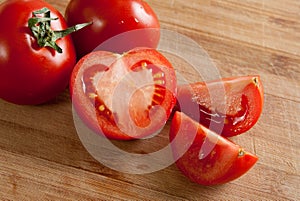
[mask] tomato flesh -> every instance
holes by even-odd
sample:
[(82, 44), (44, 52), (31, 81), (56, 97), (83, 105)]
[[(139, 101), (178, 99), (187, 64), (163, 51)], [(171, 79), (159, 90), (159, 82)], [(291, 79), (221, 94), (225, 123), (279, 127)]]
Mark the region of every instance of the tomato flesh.
[(226, 139), (212, 131), (208, 130), (208, 129), (184, 114), (180, 112), (176, 112), (172, 121), (170, 133), (170, 137), (173, 154), (175, 159), (179, 159), (175, 162), (181, 172), (192, 181), (202, 185), (214, 185), (223, 184), (238, 178), (244, 174), (255, 164), (258, 159), (256, 156), (245, 151), (239, 146)]
[[(178, 99), (177, 110), (181, 111), (188, 115), (208, 128), (224, 136), (230, 137), (246, 132), (256, 124), (262, 112), (263, 104), (263, 93), (262, 84), (259, 76), (242, 76), (240, 77), (234, 77), (208, 82), (199, 82), (188, 85), (183, 85), (178, 87), (178, 93), (177, 97)], [(194, 110), (195, 107), (199, 107), (197, 111)]]
[(160, 53), (153, 49), (143, 48), (139, 48), (120, 55), (102, 51), (93, 52), (82, 58), (76, 66), (71, 79), (71, 85), (72, 97), (76, 111), (89, 126), (98, 133), (102, 134), (111, 139), (129, 140), (148, 136), (156, 132), (162, 128), (166, 122), (176, 102), (176, 81), (175, 72), (171, 65)]

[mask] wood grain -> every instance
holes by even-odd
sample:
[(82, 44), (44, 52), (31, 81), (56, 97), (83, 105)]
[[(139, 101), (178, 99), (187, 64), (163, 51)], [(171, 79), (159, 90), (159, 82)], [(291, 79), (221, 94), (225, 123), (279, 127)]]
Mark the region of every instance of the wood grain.
[[(189, 181), (172, 165), (162, 170), (150, 174), (133, 175), (111, 170), (94, 159), (85, 149), (78, 136), (73, 122), (72, 107), (68, 90), (49, 103), (39, 106), (18, 106), (0, 100), (0, 200), (191, 200), (300, 200), (300, 104), (300, 0), (247, 0), (243, 1), (231, 0), (191, 0), (187, 1), (179, 0), (147, 0), (159, 17), (163, 28), (179, 32), (193, 39), (208, 53), (218, 69), (222, 77), (253, 74), (261, 75), (265, 92), (265, 104), (263, 113), (258, 123), (246, 134), (231, 139), (259, 156), (259, 161), (247, 174), (234, 181), (222, 186), (206, 187), (195, 184)], [(159, 149), (167, 143), (167, 127), (158, 138), (140, 142), (115, 143), (123, 149), (138, 153), (142, 153)], [(68, 1), (47, 0), (63, 13)], [(181, 67), (178, 71), (195, 79), (187, 70)]]

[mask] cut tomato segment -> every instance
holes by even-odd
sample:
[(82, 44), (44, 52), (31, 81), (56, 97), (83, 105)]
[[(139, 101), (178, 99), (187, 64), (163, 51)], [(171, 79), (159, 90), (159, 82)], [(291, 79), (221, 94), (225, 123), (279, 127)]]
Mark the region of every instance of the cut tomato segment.
[(182, 173), (192, 181), (202, 185), (212, 185), (223, 184), (239, 177), (244, 174), (255, 164), (258, 159), (256, 156), (245, 151), (239, 146), (201, 125), (184, 114), (180, 112), (176, 112), (174, 115), (171, 126), (170, 135), (170, 139), (173, 153), (177, 166)]
[[(253, 127), (258, 120), (262, 112), (263, 104), (263, 90), (261, 81), (259, 76), (244, 76), (240, 77), (234, 77), (208, 82), (200, 82), (187, 85), (178, 86), (177, 100), (178, 98), (177, 110), (181, 111), (208, 128), (224, 136), (234, 136), (247, 131), (252, 127)], [(195, 105), (198, 105), (198, 110), (195, 110)]]
[(151, 135), (161, 129), (165, 124), (176, 102), (176, 81), (175, 72), (172, 66), (165, 57), (155, 50), (147, 48), (138, 48), (130, 51), (121, 55), (101, 51), (91, 53), (79, 61), (74, 70), (71, 80), (71, 85), (72, 97), (75, 108), (86, 124), (95, 131), (104, 135), (111, 139), (118, 139), (125, 140), (141, 138)]

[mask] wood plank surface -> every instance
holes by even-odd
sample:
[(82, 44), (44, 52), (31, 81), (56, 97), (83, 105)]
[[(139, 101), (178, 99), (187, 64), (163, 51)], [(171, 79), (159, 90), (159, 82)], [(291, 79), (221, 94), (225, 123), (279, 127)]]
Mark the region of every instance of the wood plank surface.
[[(0, 200), (296, 200), (300, 200), (300, 71), (300, 0), (188, 0), (147, 0), (160, 19), (163, 28), (181, 33), (197, 42), (211, 57), (222, 77), (253, 74), (261, 75), (265, 93), (265, 103), (263, 113), (257, 124), (246, 134), (231, 139), (259, 157), (257, 164), (246, 174), (234, 181), (221, 186), (207, 187), (190, 182), (181, 174), (174, 164), (159, 171), (147, 174), (128, 174), (113, 170), (100, 163), (90, 155), (81, 142), (74, 126), (71, 101), (67, 90), (50, 103), (38, 106), (18, 106), (0, 100)], [(167, 142), (168, 126), (157, 139), (136, 142), (116, 143), (123, 148), (137, 153), (162, 148)], [(46, 0), (63, 13), (69, 0)], [(182, 68), (177, 70), (187, 75), (192, 73)]]

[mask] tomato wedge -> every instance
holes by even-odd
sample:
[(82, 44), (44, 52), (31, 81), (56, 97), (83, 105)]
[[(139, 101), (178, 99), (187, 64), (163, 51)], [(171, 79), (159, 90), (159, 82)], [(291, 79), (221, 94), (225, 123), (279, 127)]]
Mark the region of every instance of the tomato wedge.
[[(228, 137), (238, 135), (247, 131), (255, 125), (261, 115), (263, 106), (263, 90), (261, 81), (259, 75), (253, 76), (246, 76), (226, 78), (219, 80), (208, 82), (199, 82), (188, 85), (182, 85), (178, 87), (177, 101), (177, 111), (181, 111), (183, 112), (206, 127), (224, 136)], [(193, 109), (196, 107), (200, 108), (197, 110)]]
[(216, 185), (225, 183), (236, 179), (247, 172), (256, 162), (259, 159), (254, 155), (245, 151), (239, 146), (208, 129), (184, 114), (180, 112), (175, 112), (171, 125), (170, 138), (174, 158), (177, 159), (176, 164), (180, 171), (188, 178), (192, 181), (202, 185)]
[(156, 50), (148, 48), (137, 48), (121, 55), (103, 51), (92, 52), (81, 59), (75, 67), (71, 79), (70, 87), (73, 104), (76, 111), (86, 124), (96, 132), (104, 135), (110, 139), (126, 140), (142, 138), (153, 134), (160, 130), (165, 124), (176, 102), (176, 79), (175, 72), (172, 66), (166, 58)]

